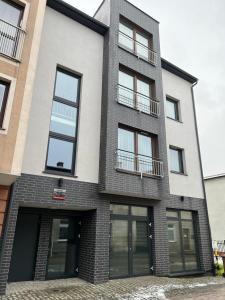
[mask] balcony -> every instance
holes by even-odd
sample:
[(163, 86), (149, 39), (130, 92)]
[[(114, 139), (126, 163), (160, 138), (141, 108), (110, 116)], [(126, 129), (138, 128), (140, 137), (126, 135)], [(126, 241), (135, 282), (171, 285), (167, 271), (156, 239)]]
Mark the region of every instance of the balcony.
[(148, 175), (156, 177), (163, 178), (164, 177), (163, 172), (163, 162), (157, 159), (147, 156), (133, 153), (131, 152), (118, 149), (116, 152), (116, 169), (127, 171), (132, 173), (136, 173), (141, 175)]
[(140, 93), (134, 91), (128, 88), (121, 85), (118, 85), (118, 94), (117, 99), (118, 103), (122, 104), (129, 107), (133, 108), (141, 112), (151, 115), (155, 117), (158, 117), (160, 113), (159, 102), (156, 101)]
[(124, 33), (120, 31), (119, 32), (119, 37), (118, 42), (119, 40), (119, 46), (131, 52), (140, 58), (150, 63), (155, 66), (157, 66), (157, 53), (148, 47), (135, 40), (129, 36)]
[(22, 50), (25, 36), (25, 31), (22, 30), (22, 29), (0, 19), (0, 54), (11, 58), (17, 61), (20, 61), (21, 59)]

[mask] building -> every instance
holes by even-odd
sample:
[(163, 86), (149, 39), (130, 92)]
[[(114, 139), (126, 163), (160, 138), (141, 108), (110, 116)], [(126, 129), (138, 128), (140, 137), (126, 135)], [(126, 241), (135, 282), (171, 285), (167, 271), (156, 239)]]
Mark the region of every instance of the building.
[(0, 266), (1, 270), (0, 281), (1, 293), (5, 291), (6, 282), (72, 277), (77, 276), (93, 283), (101, 283), (110, 279), (142, 275), (177, 276), (206, 273), (212, 270), (211, 238), (203, 182), (192, 87), (198, 82), (196, 78), (160, 57), (159, 23), (126, 0), (103, 1), (93, 18), (59, 0), (48, 0), (45, 11), (30, 112), (21, 172), (11, 190), (8, 214), (5, 222)]
[(26, 0), (14, 1), (0, 0), (0, 246), (1, 244), (2, 231), (8, 204), (10, 187), (12, 184), (21, 173), (22, 162), (27, 126), (27, 120), (29, 116), (29, 109), (37, 59), (39, 41), (41, 33), (40, 29), (43, 21), (43, 17), (45, 9), (45, 4), (41, 1)]
[(212, 236), (212, 240), (216, 242), (223, 242), (224, 244), (225, 238), (224, 227), (222, 221), (224, 217), (225, 201), (225, 174), (219, 174), (217, 175), (205, 177), (204, 181), (205, 185), (206, 195), (208, 207), (209, 217), (211, 228)]

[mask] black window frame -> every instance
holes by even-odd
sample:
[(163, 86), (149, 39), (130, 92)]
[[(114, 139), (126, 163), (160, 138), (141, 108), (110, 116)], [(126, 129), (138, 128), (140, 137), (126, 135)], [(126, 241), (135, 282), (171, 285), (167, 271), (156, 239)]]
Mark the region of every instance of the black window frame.
[(0, 80), (0, 84), (5, 86), (5, 89), (3, 97), (2, 104), (0, 108), (0, 129), (3, 129), (3, 125), (5, 114), (8, 98), (10, 86), (10, 83), (2, 80)]
[(179, 171), (175, 170), (174, 171), (171, 167), (171, 161), (170, 164), (170, 172), (173, 173), (180, 174), (184, 175), (185, 174), (185, 170), (184, 153), (184, 149), (174, 146), (170, 145), (169, 147), (169, 151), (174, 150), (172, 151), (176, 151), (178, 152), (179, 166)]
[(167, 95), (166, 98), (166, 103), (169, 102), (174, 104), (175, 110), (175, 118), (173, 118), (167, 114), (167, 109), (166, 112), (166, 117), (169, 119), (179, 122), (181, 122), (180, 109), (179, 105), (180, 101), (179, 100)]
[[(77, 143), (78, 132), (79, 116), (80, 96), (81, 92), (80, 93), (81, 87), (81, 76), (71, 71), (69, 71), (61, 67), (57, 67), (56, 70), (54, 88), (52, 104), (53, 106), (53, 101), (76, 108), (77, 109), (76, 120), (75, 131), (75, 135), (74, 137), (54, 132), (50, 130), (49, 131), (48, 143), (46, 159), (45, 168), (45, 172), (49, 173), (60, 174), (64, 175), (64, 176), (68, 175), (69, 176), (74, 176), (75, 170), (76, 155)], [(69, 142), (73, 143), (73, 148), (71, 166), (71, 170), (63, 168), (59, 168), (50, 166), (48, 166), (49, 144), (51, 138), (67, 142)], [(57, 74), (59, 72), (66, 74), (75, 78), (78, 80), (77, 91), (77, 97), (75, 102), (65, 99), (55, 95), (56, 88)]]

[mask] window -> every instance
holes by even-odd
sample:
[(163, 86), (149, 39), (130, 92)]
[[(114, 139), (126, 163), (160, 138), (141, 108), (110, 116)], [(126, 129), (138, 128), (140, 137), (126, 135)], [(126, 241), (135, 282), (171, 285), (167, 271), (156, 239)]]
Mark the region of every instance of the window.
[(24, 7), (20, 6), (14, 2), (6, 0), (0, 0), (0, 53), (18, 59), (20, 58), (22, 46), (22, 40), (24, 37), (24, 32), (20, 28), (23, 15)]
[(68, 72), (61, 69), (57, 69), (56, 76), (55, 86), (52, 109), (50, 127), (50, 131), (49, 138), (47, 159), (46, 168), (49, 170), (61, 171), (73, 174), (74, 170), (75, 148), (77, 137), (77, 126), (79, 102), (80, 88), (80, 78)]
[(170, 171), (180, 173), (184, 173), (183, 156), (183, 150), (181, 149), (170, 146), (170, 150), (169, 148), (170, 154)]
[(7, 101), (9, 89), (9, 83), (8, 83), (1, 81), (0, 82), (0, 128), (2, 128), (5, 112)]
[(172, 273), (188, 272), (198, 270), (197, 250), (196, 239), (196, 235), (194, 226), (195, 220), (193, 213), (190, 211), (181, 211), (167, 210), (167, 226), (169, 249), (170, 271)]
[(122, 169), (133, 172), (135, 171), (147, 174), (154, 175), (161, 175), (156, 173), (156, 165), (161, 163), (153, 158), (157, 155), (156, 142), (156, 137), (142, 132), (137, 132), (126, 128), (120, 127), (118, 130), (118, 140), (117, 163), (117, 168)]
[(151, 81), (138, 75), (128, 71), (127, 72), (121, 69), (119, 72), (119, 77), (118, 98), (118, 102), (129, 107), (131, 107), (151, 115), (158, 116), (159, 112), (158, 102), (153, 100), (155, 92), (154, 85), (153, 81)]
[(178, 121), (180, 120), (179, 115), (179, 109), (178, 105), (179, 102), (175, 100), (171, 100), (173, 99), (167, 97), (166, 100), (166, 107), (167, 117), (174, 120)]
[(130, 22), (123, 19), (122, 19), (119, 24), (119, 45), (130, 51), (134, 53), (139, 57), (150, 62), (151, 63), (156, 64), (156, 53), (152, 50), (152, 35), (151, 35), (135, 25), (130, 23)]
[(20, 6), (14, 2), (7, 0), (0, 0), (0, 20), (4, 20), (4, 21), (13, 25), (17, 27), (20, 27), (23, 14), (23, 7)]

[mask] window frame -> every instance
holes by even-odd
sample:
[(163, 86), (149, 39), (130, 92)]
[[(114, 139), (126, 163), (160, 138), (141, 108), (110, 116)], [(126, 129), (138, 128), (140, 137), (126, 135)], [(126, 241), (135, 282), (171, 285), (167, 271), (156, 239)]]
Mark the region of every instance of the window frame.
[(184, 158), (184, 150), (185, 149), (174, 146), (170, 145), (169, 147), (169, 151), (173, 150), (174, 151), (178, 151), (179, 161), (178, 160), (180, 170), (178, 171), (171, 169), (171, 160), (170, 163), (170, 172), (173, 173), (182, 175), (186, 175), (185, 161)]
[[(1, 1), (6, 3), (13, 7), (17, 8), (20, 12), (20, 14), (17, 25), (16, 26), (20, 28), (21, 28), (23, 18), (24, 14), (24, 7), (25, 6), (21, 5), (20, 4), (10, 0), (1, 0)], [(3, 20), (6, 22), (9, 22), (5, 20)], [(15, 26), (14, 24), (13, 26)]]
[[(201, 270), (200, 262), (199, 249), (198, 235), (197, 220), (197, 214), (195, 211), (180, 209), (167, 208), (166, 211), (167, 212), (169, 211), (177, 213), (177, 217), (166, 216), (167, 224), (167, 231), (168, 229), (168, 221), (178, 221), (179, 231), (179, 235), (182, 252), (181, 253), (182, 262), (183, 266), (183, 270), (182, 271), (174, 272), (169, 272), (172, 274), (187, 273), (191, 273), (200, 272)], [(194, 270), (187, 270), (186, 267), (185, 255), (183, 239), (183, 228), (182, 221), (192, 223), (193, 227), (193, 231), (195, 244), (195, 251), (197, 268)], [(192, 217), (191, 219), (182, 218), (182, 212), (190, 212)], [(169, 241), (169, 237), (168, 239), (168, 243), (173, 241)], [(168, 233), (167, 232), (167, 237), (168, 237)]]
[(7, 82), (0, 79), (0, 84), (4, 85), (5, 87), (4, 95), (3, 96), (2, 104), (0, 110), (0, 129), (3, 129), (4, 118), (5, 116), (6, 108), (8, 100), (10, 86), (10, 82)]
[(180, 100), (177, 99), (168, 95), (166, 95), (166, 103), (167, 105), (167, 101), (172, 103), (175, 104), (175, 118), (173, 118), (167, 115), (167, 110), (166, 113), (166, 117), (171, 120), (179, 122), (183, 122), (181, 120), (180, 103)]
[[(133, 47), (132, 51), (138, 56), (136, 43), (139, 43), (145, 47), (147, 46), (137, 41), (136, 36), (136, 34), (138, 34), (142, 36), (148, 40), (148, 49), (149, 49), (153, 51), (153, 36), (152, 34), (145, 31), (144, 29), (133, 23), (124, 17), (125, 16), (120, 15), (119, 24), (121, 23), (123, 25), (132, 30), (133, 34), (132, 38), (133, 40)], [(132, 50), (124, 45), (121, 45), (124, 47), (130, 51)], [(132, 37), (127, 36), (130, 38)], [(120, 33), (120, 30), (119, 31)]]
[(152, 156), (145, 156), (148, 157), (158, 160), (158, 139), (156, 135), (146, 132), (136, 129), (130, 127), (125, 125), (119, 124), (117, 131), (117, 150), (125, 151), (127, 150), (119, 149), (118, 145), (119, 137), (119, 129), (127, 130), (128, 131), (133, 133), (134, 137), (134, 144), (133, 146), (134, 152), (129, 152), (132, 153), (135, 155), (134, 166), (134, 170), (132, 171), (127, 171), (130, 172), (135, 173), (138, 168), (138, 162), (137, 157), (140, 155), (138, 150), (139, 146), (138, 139), (138, 135), (143, 135), (149, 137), (151, 140), (152, 152)]
[[(75, 135), (74, 137), (67, 135), (59, 133), (54, 132), (49, 129), (49, 133), (47, 150), (45, 168), (45, 172), (50, 173), (58, 174), (60, 175), (61, 174), (65, 176), (74, 176), (75, 170), (76, 155), (77, 143), (78, 136), (79, 116), (80, 99), (81, 95), (81, 76), (78, 75), (72, 71), (69, 71), (59, 66), (57, 66), (56, 70), (53, 95), (52, 104), (52, 108), (53, 106), (53, 101), (58, 102), (65, 105), (76, 108), (77, 110), (75, 126)], [(73, 148), (71, 166), (71, 170), (63, 168), (59, 168), (50, 166), (48, 166), (48, 160), (49, 150), (50, 138), (73, 143)], [(77, 97), (75, 102), (73, 102), (64, 98), (55, 95), (57, 78), (57, 73), (60, 72), (72, 77), (76, 78), (78, 80), (77, 91)], [(51, 117), (52, 115), (52, 110), (51, 112)], [(50, 119), (50, 123), (51, 125), (51, 121)]]
[(139, 92), (137, 90), (137, 81), (139, 80), (149, 85), (149, 96), (150, 99), (155, 101), (156, 96), (155, 81), (142, 75), (121, 65), (119, 66), (118, 79), (118, 84), (121, 86), (126, 88), (130, 90), (130, 88), (128, 88), (125, 86), (119, 84), (119, 72), (121, 72), (133, 77), (133, 84), (134, 90), (131, 91), (135, 92), (134, 103), (134, 108), (137, 109), (137, 93), (144, 96), (149, 97)]

